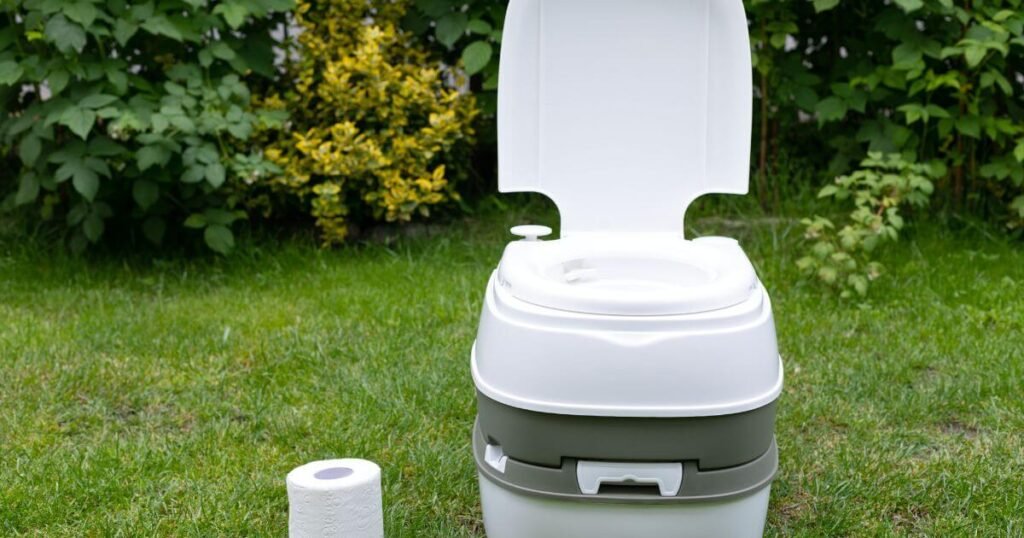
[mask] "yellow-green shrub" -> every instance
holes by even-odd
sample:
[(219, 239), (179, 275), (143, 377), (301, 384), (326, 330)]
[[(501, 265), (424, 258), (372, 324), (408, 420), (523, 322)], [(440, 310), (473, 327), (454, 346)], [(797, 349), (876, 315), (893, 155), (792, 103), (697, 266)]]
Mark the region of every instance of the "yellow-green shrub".
[(287, 108), (292, 116), (289, 128), (269, 145), (266, 156), (285, 171), (272, 180), (274, 186), (296, 194), (316, 221), (326, 245), (343, 241), (348, 234), (350, 222), (362, 218), (400, 222), (430, 215), (430, 208), (459, 198), (452, 185), (459, 175), (458, 151), (470, 143), (476, 108), (472, 96), (459, 93), (449, 82), (457, 73), (446, 71), (397, 26), (405, 8), (401, 2), (354, 0), (338, 0), (323, 3), (299, 2), (295, 18), (303, 31), (297, 36), (298, 58), (289, 69), (294, 86), (281, 96), (269, 96), (264, 105)]

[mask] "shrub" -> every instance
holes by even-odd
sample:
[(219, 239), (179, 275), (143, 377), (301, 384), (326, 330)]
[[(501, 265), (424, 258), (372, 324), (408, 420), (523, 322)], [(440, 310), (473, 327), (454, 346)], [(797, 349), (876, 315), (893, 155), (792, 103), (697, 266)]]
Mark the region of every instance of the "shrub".
[(149, 2), (131, 5), (121, 2), (28, 0), (4, 3), (5, 26), (0, 32), (0, 101), (5, 109), (0, 120), (0, 144), (6, 153), (6, 169), (14, 172), (3, 181), (9, 192), (2, 205), (9, 210), (20, 209), (32, 220), (63, 229), (71, 247), (77, 251), (109, 234), (130, 238), (137, 231), (155, 244), (184, 227), (202, 229), (206, 245), (219, 252), (227, 252), (234, 242), (230, 224), (243, 217), (232, 185), (257, 179), (275, 170), (248, 141), (254, 129), (280, 123), (280, 113), (253, 109), (250, 105), (250, 83), (275, 75), (270, 27), (278, 23), (274, 16), (290, 8), (290, 0), (228, 1), (210, 5), (204, 0)]
[(461, 177), (465, 150), (473, 134), (471, 125), (476, 113), (473, 97), (459, 93), (446, 79), (456, 81), (460, 75), (428, 57), (397, 24), (404, 14), (404, 4), (386, 1), (340, 0), (324, 4), (300, 1), (295, 20), (303, 28), (298, 37), (298, 60), (289, 69), (294, 89), (267, 98), (267, 103), (286, 107), (292, 112), (287, 131), (272, 141), (266, 155), (284, 170), (271, 181), (277, 190), (301, 199), (316, 220), (325, 244), (341, 243), (350, 232), (350, 224), (370, 220), (401, 222), (430, 215), (432, 208), (459, 198), (453, 184)]
[(883, 243), (897, 240), (899, 232), (904, 226), (903, 210), (907, 208), (920, 208), (926, 205), (934, 189), (932, 179), (943, 175), (945, 171), (942, 163), (918, 164), (908, 162), (898, 154), (887, 155), (873, 153), (861, 163), (861, 168), (850, 174), (836, 178), (834, 183), (823, 188), (818, 196), (832, 198), (840, 202), (852, 202), (854, 207), (848, 216), (848, 222), (838, 230), (831, 220), (820, 216), (802, 221), (806, 228), (805, 237), (811, 244), (810, 254), (798, 260), (798, 265), (803, 271), (840, 290), (844, 298), (856, 294), (862, 296), (867, 293), (870, 281), (878, 277), (883, 269), (881, 264), (872, 260), (872, 253)]
[(402, 26), (417, 36), (426, 43), (449, 65), (460, 64), (468, 76), (473, 77), (472, 88), (477, 96), (483, 113), (492, 116), (496, 113), (496, 92), (498, 84), (498, 59), (506, 6), (505, 2), (490, 0), (416, 0), (402, 19)]
[[(812, 219), (807, 230), (814, 243), (811, 256), (801, 259), (801, 266), (849, 293), (850, 288), (862, 294), (867, 282), (863, 275), (876, 273), (877, 266), (865, 272), (875, 243), (895, 238), (903, 217), (888, 221), (888, 212), (905, 202), (923, 206), (928, 200), (916, 197), (904, 200), (897, 194), (885, 199), (896, 205), (888, 208), (877, 200), (877, 178), (926, 176), (934, 181), (933, 203), (955, 212), (968, 212), (1018, 229), (1024, 222), (1024, 109), (1020, 105), (1024, 65), (1024, 16), (1020, 0), (980, 0), (958, 4), (948, 0), (897, 0), (891, 3), (814, 0), (815, 13), (807, 14), (808, 5), (791, 4), (782, 16), (801, 23), (786, 29), (789, 43), (772, 54), (778, 60), (774, 75), (794, 89), (789, 100), (778, 100), (775, 114), (795, 118), (794, 107), (817, 119), (830, 174), (843, 174), (864, 151), (902, 155), (904, 161), (933, 162), (927, 170), (900, 163), (895, 157), (868, 157), (863, 169), (841, 178), (842, 184), (826, 187), (822, 194), (839, 199), (847, 187), (872, 196), (871, 202), (859, 202), (849, 224), (836, 232), (828, 220)], [(909, 185), (886, 185), (898, 192)], [(774, 94), (787, 86), (779, 81)], [(873, 209), (884, 211), (873, 217)]]
[(1024, 195), (1024, 110), (1018, 102), (1024, 61), (1024, 16), (1020, 0), (979, 0), (957, 4), (950, 0), (896, 1), (889, 5), (872, 3), (858, 9), (835, 1), (818, 1), (824, 19), (848, 18), (862, 8), (861, 19), (873, 24), (855, 38), (848, 33), (829, 49), (846, 45), (845, 58), (833, 56), (835, 78), (828, 94), (815, 105), (817, 117), (834, 139), (849, 138), (872, 151), (899, 152), (921, 161), (940, 159), (947, 165), (947, 172), (937, 185), (943, 201), (952, 209), (1007, 219), (1007, 206)]

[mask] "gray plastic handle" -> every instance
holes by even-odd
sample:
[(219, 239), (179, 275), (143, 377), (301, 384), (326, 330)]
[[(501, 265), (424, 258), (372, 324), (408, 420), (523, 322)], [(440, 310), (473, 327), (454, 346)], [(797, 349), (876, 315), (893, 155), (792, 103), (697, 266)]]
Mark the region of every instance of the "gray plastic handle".
[(597, 495), (602, 485), (657, 485), (661, 497), (672, 497), (677, 495), (682, 485), (683, 473), (683, 463), (633, 463), (613, 462), (579, 461), (577, 465), (577, 478), (580, 491), (586, 495)]

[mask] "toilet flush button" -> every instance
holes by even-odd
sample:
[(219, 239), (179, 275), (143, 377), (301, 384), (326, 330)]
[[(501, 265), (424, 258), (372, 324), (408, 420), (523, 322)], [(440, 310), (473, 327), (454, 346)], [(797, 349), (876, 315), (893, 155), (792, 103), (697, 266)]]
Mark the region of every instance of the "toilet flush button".
[(521, 237), (526, 241), (536, 241), (540, 238), (550, 235), (553, 231), (550, 227), (539, 225), (521, 225), (511, 228), (510, 232), (514, 235)]

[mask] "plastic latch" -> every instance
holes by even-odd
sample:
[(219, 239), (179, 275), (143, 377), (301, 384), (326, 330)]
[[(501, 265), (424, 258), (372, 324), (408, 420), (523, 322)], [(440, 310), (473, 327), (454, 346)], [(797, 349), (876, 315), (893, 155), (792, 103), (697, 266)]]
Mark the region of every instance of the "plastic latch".
[(683, 473), (683, 463), (634, 463), (612, 462), (577, 461), (577, 477), (580, 490), (584, 495), (598, 495), (601, 485), (657, 485), (661, 497), (672, 497), (677, 495), (682, 485)]
[(488, 444), (485, 449), (484, 457), (484, 461), (493, 468), (499, 472), (504, 473), (508, 459), (500, 445), (496, 445)]
[(549, 227), (541, 225), (521, 225), (511, 228), (510, 232), (514, 235), (521, 237), (526, 241), (536, 241), (540, 238), (552, 234), (552, 229)]

